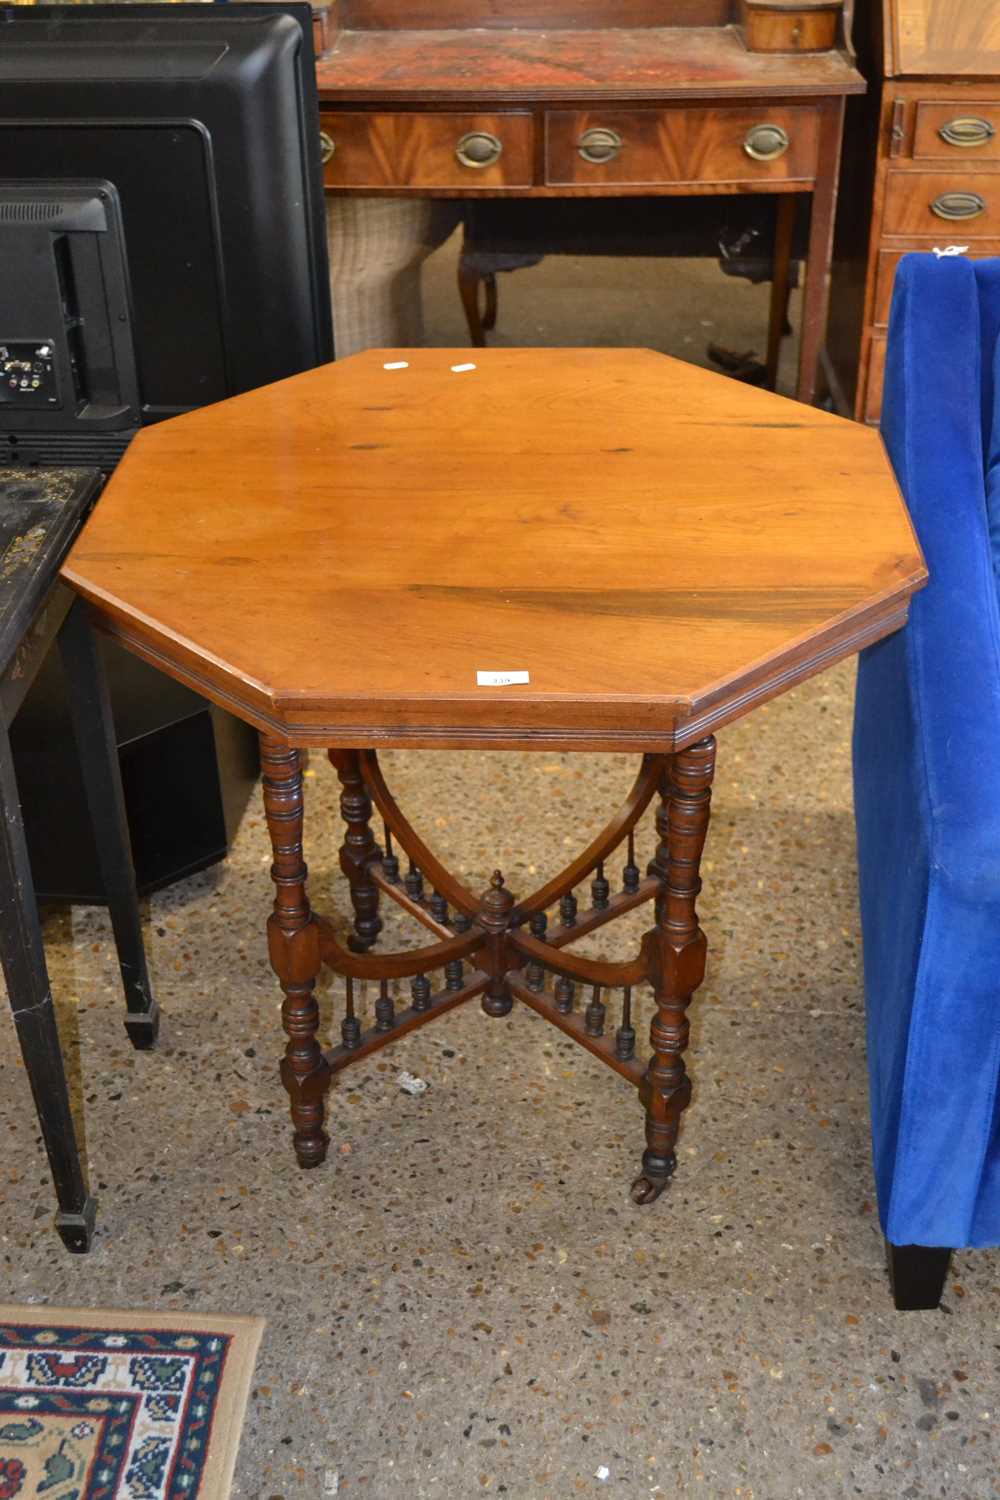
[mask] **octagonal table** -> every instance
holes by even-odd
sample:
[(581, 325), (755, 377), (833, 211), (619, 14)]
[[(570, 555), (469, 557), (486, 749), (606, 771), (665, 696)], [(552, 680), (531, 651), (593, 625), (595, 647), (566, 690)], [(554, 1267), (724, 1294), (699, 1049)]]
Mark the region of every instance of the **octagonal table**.
[[(706, 944), (695, 910), (715, 757), (714, 732), (776, 694), (900, 627), (927, 572), (876, 432), (647, 350), (523, 350), (370, 352), (144, 430), (133, 443), (69, 559), (63, 576), (90, 601), (99, 623), (142, 657), (254, 724), (262, 734), (265, 808), (274, 851), (275, 906), (268, 922), (270, 957), (284, 992), (284, 1064), (299, 1164), (315, 1167), (327, 1152), (323, 1101), (333, 1073), (476, 995), (491, 1017), (524, 1002), (637, 1086), (645, 1110), (646, 1146), (632, 1198), (651, 1203), (673, 1173), (679, 1118), (689, 1099), (686, 1009), (704, 974)], [(499, 871), (483, 895), (467, 889), (428, 848), (392, 797), (377, 760), (379, 747), (635, 751), (640, 763), (627, 801), (564, 871), (535, 891), (510, 893)], [(339, 856), (354, 906), (348, 943), (307, 901), (300, 747), (326, 747), (340, 777), (346, 834)], [(647, 901), (654, 915), (637, 954), (612, 963), (572, 953), (573, 941)], [(379, 952), (380, 898), (393, 899), (429, 930), (434, 941), (408, 952)], [(344, 977), (341, 1044), (322, 1050), (314, 988), (323, 964)], [(648, 1061), (637, 1057), (631, 991), (648, 983), (655, 999)], [(634, 861), (634, 828), (655, 798), (658, 847), (645, 872)], [(358, 981), (379, 987), (370, 1024), (358, 1004)], [(605, 873), (619, 846), (625, 863), (617, 890)], [(591, 876), (589, 903), (581, 908), (574, 890)], [(381, 840), (371, 829), (374, 808), (385, 822)], [(405, 1009), (395, 992), (410, 978)]]

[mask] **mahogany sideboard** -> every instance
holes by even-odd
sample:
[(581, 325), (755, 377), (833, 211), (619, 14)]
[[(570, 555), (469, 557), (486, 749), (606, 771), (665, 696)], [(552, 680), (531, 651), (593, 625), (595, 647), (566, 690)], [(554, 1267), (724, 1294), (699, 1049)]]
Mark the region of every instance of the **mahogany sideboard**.
[(857, 0), (853, 32), (858, 61), (870, 84), (867, 98), (849, 101), (832, 283), (835, 315), (831, 321), (829, 351), (840, 404), (858, 419), (877, 425), (880, 416), (888, 320), (895, 269), (903, 253), (959, 246), (973, 257), (1000, 255), (1000, 0)]
[(847, 41), (851, 14), (837, 0), (346, 0), (330, 22), (330, 48), (317, 64), (327, 189), (342, 194), (438, 197), (631, 197), (655, 195), (773, 194), (778, 196), (777, 246), (787, 256), (797, 204), (811, 200), (797, 394), (804, 402), (814, 399), (825, 320), (845, 97), (865, 89)]

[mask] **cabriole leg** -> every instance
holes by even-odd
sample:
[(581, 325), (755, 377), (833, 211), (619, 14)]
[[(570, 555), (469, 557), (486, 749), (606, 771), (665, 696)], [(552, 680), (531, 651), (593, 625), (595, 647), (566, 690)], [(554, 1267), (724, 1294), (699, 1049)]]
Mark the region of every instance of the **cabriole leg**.
[(660, 842), (649, 872), (664, 879), (664, 891), (657, 903), (657, 925), (653, 930), (651, 978), (657, 1009), (650, 1031), (652, 1054), (640, 1091), (646, 1110), (646, 1148), (642, 1161), (642, 1173), (632, 1185), (632, 1198), (638, 1204), (652, 1203), (664, 1189), (676, 1166), (675, 1147), (681, 1114), (690, 1100), (691, 1087), (682, 1056), (690, 1035), (686, 1010), (705, 973), (706, 940), (697, 922), (696, 899), (701, 886), (699, 867), (708, 827), (716, 746), (710, 737), (676, 754), (666, 772), (656, 821)]
[(294, 1148), (299, 1165), (308, 1169), (324, 1161), (329, 1140), (324, 1130), (324, 1098), (330, 1071), (317, 1040), (319, 1013), (314, 991), (321, 963), (318, 925), (313, 918), (306, 892), (307, 868), (303, 858), (303, 782), (299, 752), (262, 735), (263, 798), (274, 858), (271, 874), (276, 890), (273, 912), (268, 920), (269, 958), (285, 995), (281, 1018), (288, 1040), (281, 1068), (282, 1080), (290, 1098)]
[(0, 954), (17, 1034), (47, 1153), (59, 1207), (55, 1225), (69, 1251), (82, 1254), (90, 1248), (97, 1205), (87, 1190), (80, 1160), (51, 993), (10, 745), (6, 727), (0, 724)]
[(361, 773), (358, 753), (353, 750), (330, 750), (329, 757), (336, 770), (343, 789), (340, 801), (341, 812), (347, 827), (345, 841), (340, 851), (341, 868), (348, 879), (355, 914), (354, 933), (347, 944), (354, 952), (364, 953), (373, 946), (383, 925), (378, 913), (380, 892), (368, 874), (368, 864), (381, 853), (371, 831), (372, 803)]

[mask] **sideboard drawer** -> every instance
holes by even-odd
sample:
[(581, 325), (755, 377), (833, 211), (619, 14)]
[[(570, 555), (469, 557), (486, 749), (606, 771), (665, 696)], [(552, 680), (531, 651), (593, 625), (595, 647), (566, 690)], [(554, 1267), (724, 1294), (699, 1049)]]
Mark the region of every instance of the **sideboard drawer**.
[(332, 188), (474, 189), (530, 186), (533, 179), (533, 117), (527, 112), (440, 114), (400, 112), (337, 112), (321, 112), (325, 186)]
[(1000, 234), (1000, 174), (957, 172), (924, 173), (911, 171), (888, 173), (882, 229), (883, 234), (937, 235), (936, 243), (963, 242), (970, 238)]
[(964, 162), (1000, 159), (1000, 103), (954, 100), (944, 102), (920, 101), (916, 106), (913, 146), (913, 158), (946, 158)]
[(548, 185), (585, 187), (777, 181), (810, 181), (816, 175), (820, 116), (813, 108), (797, 106), (768, 107), (764, 102), (757, 108), (602, 109), (548, 112), (546, 116), (546, 181)]

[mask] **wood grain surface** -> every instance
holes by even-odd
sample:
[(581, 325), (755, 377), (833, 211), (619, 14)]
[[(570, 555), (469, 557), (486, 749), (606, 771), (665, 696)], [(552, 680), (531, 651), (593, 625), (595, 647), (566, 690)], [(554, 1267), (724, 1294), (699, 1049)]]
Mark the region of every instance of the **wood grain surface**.
[[(334, 111), (321, 114), (321, 123), (336, 149), (324, 168), (324, 183), (329, 188), (455, 188), (463, 191), (531, 185), (533, 174), (534, 119), (529, 112), (455, 113)], [(456, 153), (460, 142), (470, 132), (487, 132), (500, 142), (502, 152), (496, 162), (486, 166), (464, 165)]]
[[(904, 622), (908, 597), (926, 574), (878, 436), (855, 424), (646, 350), (518, 350), (370, 352), (144, 430), (132, 444), (67, 562), (65, 579), (96, 604), (106, 625), (141, 654), (273, 734), (300, 745), (550, 745), (661, 750), (685, 743)], [(478, 687), (479, 671), (529, 671), (529, 685)]]
[(902, 75), (988, 76), (1000, 74), (1000, 0), (883, 0), (890, 21), (886, 33), (892, 44), (887, 51), (887, 73)]
[[(814, 107), (769, 105), (765, 107), (642, 109), (623, 110), (605, 107), (584, 111), (548, 111), (546, 117), (546, 180), (550, 185), (611, 183), (644, 186), (658, 183), (713, 184), (784, 181), (810, 183), (817, 171), (820, 119)], [(765, 162), (747, 154), (745, 143), (752, 128), (768, 123), (785, 129), (791, 143), (782, 155)], [(617, 155), (609, 162), (589, 163), (578, 150), (584, 132), (594, 128), (612, 129), (623, 143)]]
[(600, 26), (626, 28), (662, 26), (667, 18), (671, 27), (725, 26), (733, 19), (733, 0), (670, 0), (668, 18), (665, 14), (663, 0), (347, 0), (342, 23), (349, 29), (427, 30), (466, 27), (481, 29), (533, 28), (543, 30), (585, 28)]
[(704, 28), (665, 27), (548, 30), (342, 30), (332, 51), (316, 65), (320, 99), (329, 102), (474, 102), (477, 108), (518, 99), (605, 97), (625, 98), (732, 95), (825, 96), (863, 92), (863, 81), (840, 51), (797, 55), (748, 52), (737, 29), (712, 25)]
[[(887, 235), (934, 235), (933, 244), (967, 243), (980, 237), (1000, 235), (1000, 172), (965, 172), (951, 168), (941, 172), (891, 171), (887, 174), (881, 231)], [(979, 198), (984, 206), (972, 218), (945, 219), (935, 213), (932, 205), (954, 194), (968, 194)]]

